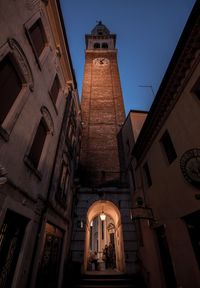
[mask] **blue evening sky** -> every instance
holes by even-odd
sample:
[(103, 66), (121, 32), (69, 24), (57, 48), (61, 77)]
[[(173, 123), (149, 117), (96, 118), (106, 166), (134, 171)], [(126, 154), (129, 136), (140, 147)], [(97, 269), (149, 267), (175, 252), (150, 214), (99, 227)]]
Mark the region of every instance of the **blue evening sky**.
[[(89, 34), (96, 24), (96, 21), (101, 20), (111, 32), (117, 34), (118, 63), (126, 113), (131, 109), (145, 110), (149, 110), (154, 98), (153, 91), (155, 95), (160, 84), (181, 34), (194, 4), (196, 0), (60, 0), (71, 54), (73, 64), (78, 85), (79, 94), (81, 97), (84, 66), (85, 34)], [(147, 87), (138, 87), (142, 85)]]

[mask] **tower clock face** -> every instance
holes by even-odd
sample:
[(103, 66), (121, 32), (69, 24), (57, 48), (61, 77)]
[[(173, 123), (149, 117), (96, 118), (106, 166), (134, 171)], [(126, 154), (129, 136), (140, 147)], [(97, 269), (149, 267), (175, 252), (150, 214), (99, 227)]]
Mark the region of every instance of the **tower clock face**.
[(93, 61), (93, 63), (97, 66), (105, 66), (109, 64), (109, 59), (101, 57), (102, 58), (95, 58)]

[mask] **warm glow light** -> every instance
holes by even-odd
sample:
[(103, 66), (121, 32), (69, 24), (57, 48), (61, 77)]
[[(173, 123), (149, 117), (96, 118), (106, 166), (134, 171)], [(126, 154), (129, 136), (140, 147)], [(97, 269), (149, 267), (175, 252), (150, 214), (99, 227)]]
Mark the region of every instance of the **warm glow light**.
[(91, 221), (90, 226), (91, 228), (93, 225), (93, 221)]
[(100, 215), (100, 217), (101, 221), (105, 221), (106, 217), (106, 216), (103, 211)]

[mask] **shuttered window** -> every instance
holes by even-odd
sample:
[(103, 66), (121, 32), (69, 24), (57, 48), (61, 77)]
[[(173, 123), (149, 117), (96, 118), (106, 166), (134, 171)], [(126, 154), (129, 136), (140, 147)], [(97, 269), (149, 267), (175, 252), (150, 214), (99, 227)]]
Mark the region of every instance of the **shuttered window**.
[(39, 57), (41, 54), (45, 46), (46, 40), (46, 38), (43, 26), (41, 20), (42, 19), (39, 19), (30, 27), (29, 32), (33, 47), (37, 56)]
[(43, 119), (42, 118), (37, 129), (32, 145), (29, 153), (29, 157), (28, 157), (36, 169), (38, 166), (45, 140), (47, 135), (47, 131), (48, 131)]
[(168, 132), (169, 131), (165, 131), (165, 132), (162, 137), (160, 141), (161, 141), (162, 144), (166, 154), (169, 164), (171, 164), (177, 157), (177, 155), (173, 144), (170, 136)]
[(1, 125), (11, 108), (22, 88), (22, 82), (10, 58), (8, 54), (0, 63), (0, 123)]
[(200, 77), (197, 82), (195, 84), (192, 90), (192, 92), (196, 95), (199, 100), (200, 100)]
[(149, 167), (147, 162), (146, 161), (143, 167), (143, 169), (145, 174), (146, 182), (149, 188), (152, 184), (152, 181), (150, 173)]
[(61, 203), (59, 204), (65, 205), (66, 203), (68, 189), (69, 183), (69, 171), (68, 166), (63, 160), (61, 171), (59, 183), (58, 188), (56, 195), (56, 199)]
[(54, 103), (55, 104), (59, 93), (60, 87), (60, 82), (58, 76), (59, 75), (56, 75), (53, 82), (50, 92), (50, 97), (51, 95), (52, 100)]

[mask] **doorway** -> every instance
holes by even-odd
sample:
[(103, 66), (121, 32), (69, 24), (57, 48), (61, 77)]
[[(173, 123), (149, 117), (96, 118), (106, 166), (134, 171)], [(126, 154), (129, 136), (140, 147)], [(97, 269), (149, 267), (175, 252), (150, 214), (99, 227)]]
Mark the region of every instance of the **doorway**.
[(176, 288), (177, 286), (176, 278), (175, 275), (174, 271), (171, 257), (168, 244), (166, 235), (165, 228), (164, 226), (161, 226), (155, 229), (157, 237), (158, 244), (160, 252), (161, 261), (162, 263), (165, 280), (166, 286), (168, 288)]
[(200, 211), (197, 211), (185, 217), (184, 218), (189, 234), (192, 245), (197, 262), (200, 269)]
[(92, 266), (93, 257), (94, 257), (99, 260), (98, 261), (98, 270), (112, 269), (116, 268), (116, 262), (115, 241), (116, 243), (115, 234), (115, 227), (113, 219), (108, 215), (107, 215), (103, 212), (95, 217), (90, 223), (90, 241), (89, 254), (88, 265), (87, 270), (93, 270), (94, 266), (93, 264)]
[(63, 238), (63, 232), (55, 226), (49, 223), (45, 223), (45, 231), (44, 235), (42, 248), (41, 252), (40, 263), (37, 275), (37, 283), (36, 285), (38, 288), (43, 287), (53, 288), (57, 287), (58, 283), (59, 267), (62, 246)]
[(3, 225), (0, 230), (0, 283), (0, 287), (5, 288), (12, 286), (12, 282), (17, 264), (25, 232), (26, 227), (28, 220), (22, 216), (12, 211), (8, 210), (5, 217)]
[[(125, 271), (124, 248), (122, 230), (121, 217), (120, 212), (116, 205), (109, 201), (104, 200), (100, 200), (93, 203), (88, 210), (87, 214), (86, 223), (86, 236), (85, 240), (84, 263), (84, 271), (92, 270), (96, 270), (103, 271), (107, 269), (115, 269), (121, 272)], [(91, 266), (91, 259), (95, 256), (98, 262), (98, 266)]]

